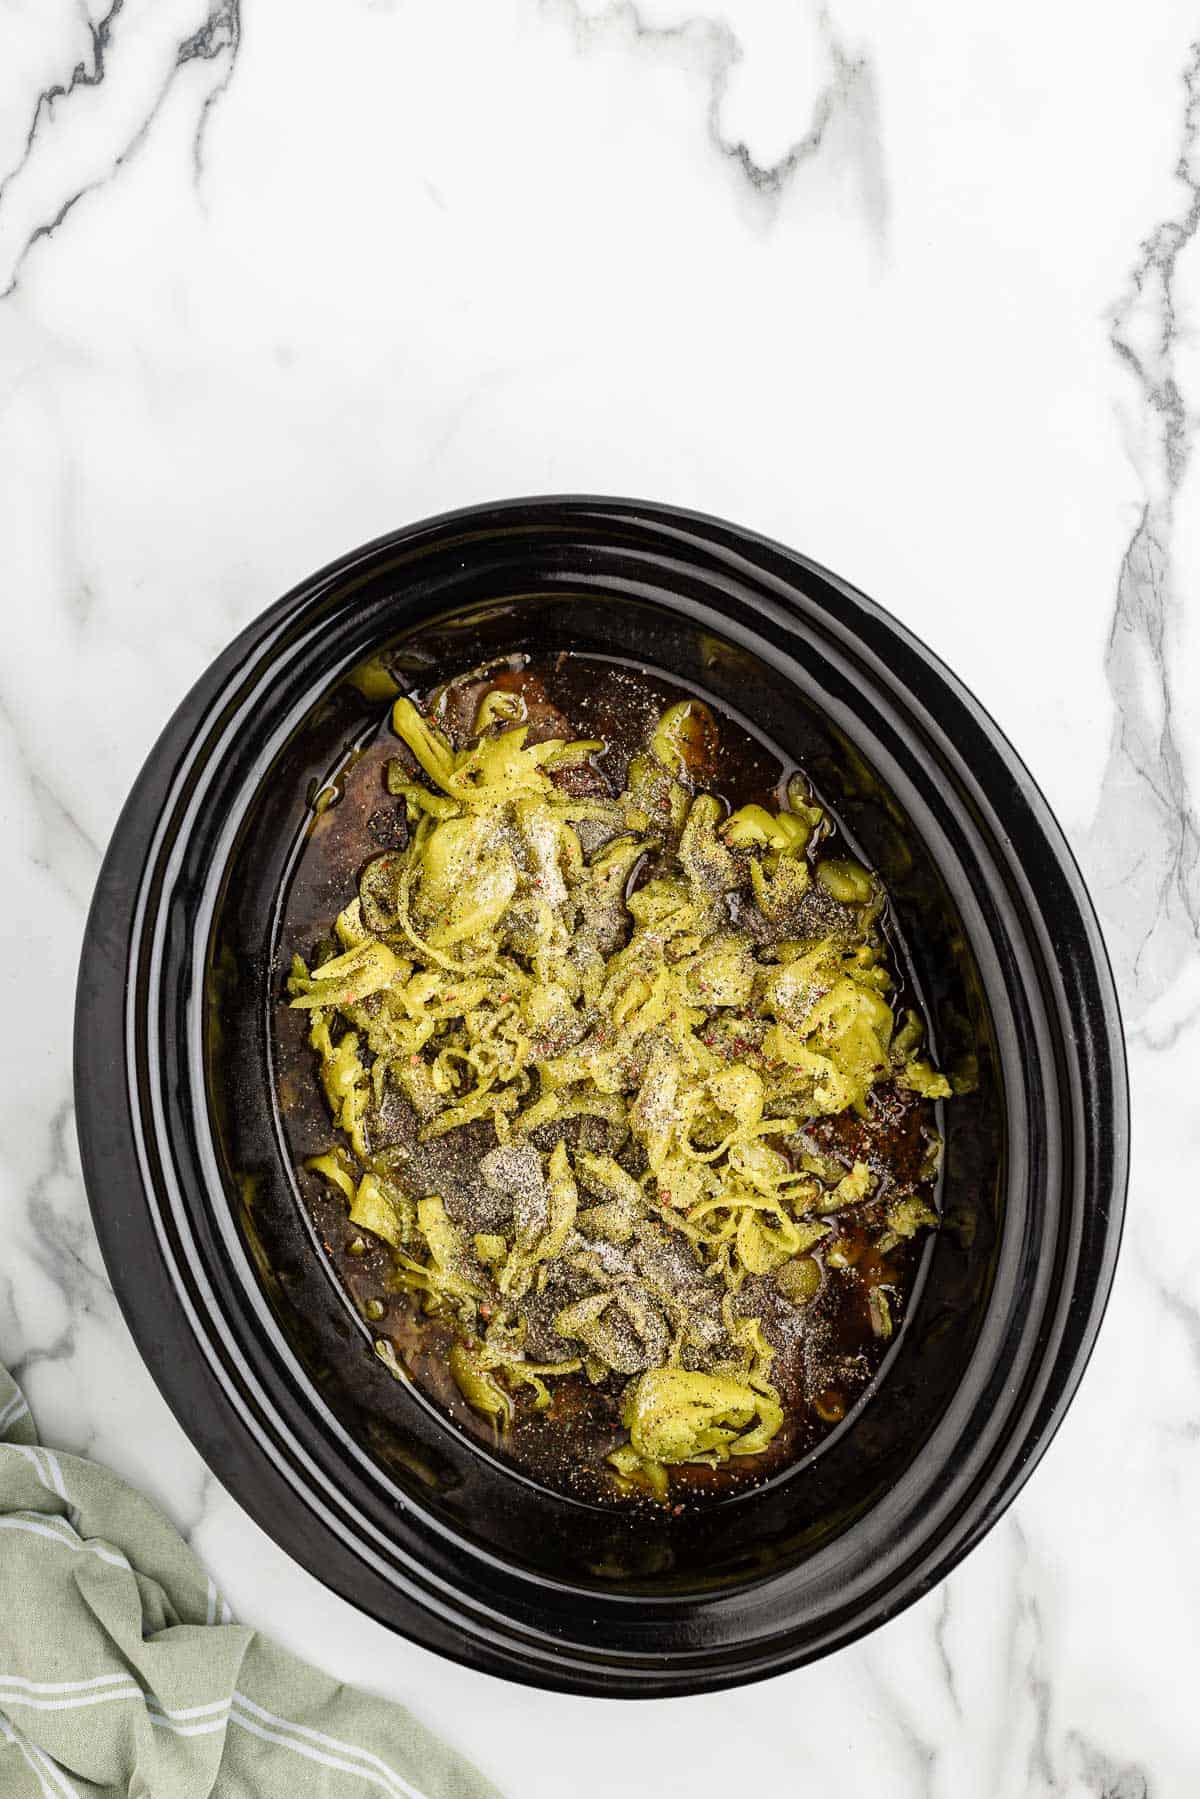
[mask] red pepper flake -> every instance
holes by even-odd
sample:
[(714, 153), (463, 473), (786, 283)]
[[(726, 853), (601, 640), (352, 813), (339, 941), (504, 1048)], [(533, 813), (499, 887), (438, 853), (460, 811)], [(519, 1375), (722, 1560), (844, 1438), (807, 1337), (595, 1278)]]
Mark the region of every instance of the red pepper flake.
[(410, 1056), (410, 1064), (417, 1065), (421, 1059), (418, 1053), (412, 1053)]

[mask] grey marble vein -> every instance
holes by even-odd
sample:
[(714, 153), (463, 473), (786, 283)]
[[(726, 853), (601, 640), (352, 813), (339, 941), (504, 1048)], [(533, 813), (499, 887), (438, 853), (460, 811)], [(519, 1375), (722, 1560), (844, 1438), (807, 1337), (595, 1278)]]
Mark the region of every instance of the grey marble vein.
[[(1056, 1742), (1055, 1723), (1056, 1703), (1054, 1650), (1046, 1628), (1044, 1599), (1039, 1590), (1039, 1568), (1033, 1547), (1015, 1512), (1008, 1517), (1008, 1532), (1016, 1554), (1008, 1626), (1008, 1691), (1023, 1692), (1031, 1712), (1032, 1732), (1025, 1759), (1023, 1791), (1050, 1799), (1069, 1799), (1083, 1790), (1094, 1799), (1152, 1799), (1154, 1789), (1149, 1772), (1140, 1762), (1118, 1760), (1077, 1726), (1066, 1728)], [(1006, 1710), (1008, 1724), (1015, 1726), (1011, 1704)]]
[(743, 43), (724, 19), (691, 14), (668, 26), (647, 22), (634, 0), (617, 0), (598, 14), (584, 11), (578, 0), (541, 0), (544, 9), (568, 18), (581, 48), (605, 31), (625, 30), (635, 44), (655, 50), (676, 51), (698, 59), (709, 87), (704, 126), (711, 147), (733, 169), (747, 190), (775, 216), (780, 200), (801, 169), (829, 148), (856, 166), (864, 221), (880, 246), (886, 237), (888, 209), (877, 86), (872, 60), (866, 50), (849, 51), (836, 30), (826, 7), (818, 7), (815, 16), (818, 34), (830, 64), (830, 73), (815, 97), (808, 122), (774, 162), (759, 162), (744, 139), (729, 134), (723, 120), (732, 77), (745, 55)]
[(1097, 812), (1084, 852), (1101, 903), (1117, 973), (1134, 1020), (1177, 979), (1181, 967), (1200, 954), (1200, 818), (1175, 723), (1176, 698), (1169, 654), (1175, 613), (1181, 600), (1175, 543), (1176, 507), (1192, 452), (1192, 425), (1182, 383), (1177, 287), (1180, 259), (1200, 227), (1200, 43), (1194, 45), (1183, 76), (1184, 102), (1180, 147), (1174, 173), (1182, 191), (1178, 208), (1144, 239), (1126, 289), (1112, 313), (1110, 338), (1114, 351), (1136, 385), (1138, 399), (1152, 426), (1147, 450), (1134, 457), (1144, 492), (1139, 515), (1120, 567), (1105, 667), (1117, 714)]
[[(23, 1211), (32, 1237), (31, 1258), (62, 1296), (67, 1321), (48, 1342), (30, 1342), (28, 1331), (9, 1364), (16, 1379), (26, 1385), (33, 1370), (47, 1363), (68, 1362), (76, 1355), (79, 1326), (87, 1318), (102, 1317), (107, 1321), (115, 1315), (115, 1300), (101, 1267), (73, 1159), (74, 1105), (68, 1096), (56, 1108), (49, 1122), (47, 1155), (28, 1189)], [(64, 1205), (57, 1190), (65, 1185), (70, 1198)]]
[(217, 4), (198, 30), (180, 45), (176, 67), (196, 59), (211, 60), (227, 56), (222, 73), (204, 98), (193, 136), (193, 176), (198, 186), (203, 173), (204, 142), (212, 110), (225, 92), (233, 78), (241, 41), (241, 0), (217, 0)]
[[(1077, 1771), (1080, 1779), (1086, 1783), (1086, 1790), (1097, 1799), (1153, 1799), (1154, 1789), (1147, 1773), (1139, 1765), (1119, 1763), (1104, 1753), (1081, 1732), (1071, 1731), (1067, 1738), (1068, 1757), (1072, 1765), (1071, 1776)], [(1066, 1794), (1072, 1790), (1073, 1781), (1069, 1777), (1056, 1789)]]
[(30, 854), (34, 865), (43, 869), (79, 909), (86, 908), (101, 858), (101, 849), (64, 796), (49, 782), (45, 762), (26, 741), (14, 709), (0, 689), (0, 723), (34, 809), (41, 831), (41, 845)]
[(0, 205), (10, 185), (22, 171), (30, 159), (43, 122), (50, 123), (57, 102), (68, 98), (79, 89), (98, 86), (104, 79), (106, 58), (114, 25), (126, 0), (114, 0), (108, 11), (99, 21), (87, 20), (91, 49), (91, 63), (80, 59), (65, 83), (54, 83), (40, 92), (36, 98), (22, 153), (17, 163), (0, 180)]
[(1164, 1281), (1157, 1270), (1147, 1270), (1148, 1276), (1155, 1290), (1159, 1304), (1164, 1313), (1175, 1320), (1183, 1334), (1196, 1366), (1197, 1376), (1200, 1377), (1200, 1305)]
[[(218, 80), (203, 99), (193, 138), (193, 175), (198, 184), (202, 172), (204, 138), (212, 109), (231, 81), (240, 41), (240, 0), (218, 0), (194, 31), (177, 45), (173, 63), (155, 91), (137, 127), (101, 173), (64, 193), (54, 211), (31, 227), (11, 261), (7, 283), (0, 292), (0, 301), (9, 298), (17, 289), (27, 259), (38, 244), (53, 238), (80, 201), (107, 186), (146, 142), (181, 69), (197, 60), (228, 59)], [(53, 140), (71, 114), (66, 104), (79, 89), (100, 89), (110, 74), (113, 58), (119, 51), (120, 32), (117, 28), (125, 0), (114, 0), (110, 10), (98, 24), (91, 25), (92, 61), (77, 63), (68, 80), (45, 89), (36, 98), (22, 156), (0, 183), (0, 219), (13, 186), (39, 153), (53, 155)]]
[(953, 1583), (948, 1580), (942, 1585), (934, 1627), (934, 1643), (945, 1686), (954, 1711), (961, 1719), (963, 1712), (953, 1662), (948, 1649), (947, 1636), (951, 1621)]
[[(99, 1261), (98, 1247), (82, 1199), (81, 1187), (73, 1161), (74, 1137), (74, 1106), (69, 1096), (56, 1107), (49, 1124), (49, 1154), (27, 1193), (26, 1213), (35, 1237), (35, 1259), (65, 1297), (74, 1319), (93, 1310), (99, 1290), (111, 1301), (111, 1292)], [(55, 1198), (56, 1184), (65, 1183), (70, 1191), (71, 1203), (63, 1206)]]
[(1033, 1710), (1033, 1739), (1029, 1746), (1026, 1767), (1026, 1790), (1036, 1791), (1035, 1781), (1040, 1782), (1040, 1791), (1052, 1786), (1053, 1773), (1049, 1748), (1050, 1693), (1045, 1673), (1045, 1641), (1040, 1609), (1031, 1592), (1031, 1557), (1028, 1539), (1015, 1513), (1010, 1515), (1009, 1527), (1016, 1557), (1008, 1624), (1008, 1678), (1010, 1690), (1023, 1691)]
[[(38, 242), (53, 237), (74, 207), (85, 195), (104, 185), (104, 181), (97, 181), (78, 189), (64, 200), (52, 217), (40, 223), (29, 235), (15, 260), (8, 285), (0, 293), (0, 301), (10, 298), (18, 287), (20, 274), (29, 254)], [(124, 160), (120, 157), (117, 166)]]
[[(61, 884), (68, 897), (82, 908), (87, 904), (101, 857), (99, 846), (63, 799), (40, 774), (30, 773), (29, 789), (42, 826), (45, 846), (41, 853), (35, 853), (33, 861)], [(82, 880), (75, 878), (81, 864)]]
[(870, 1681), (875, 1699), (870, 1711), (883, 1717), (888, 1725), (889, 1761), (896, 1761), (895, 1775), (899, 1777), (901, 1757), (908, 1771), (901, 1790), (899, 1779), (894, 1782), (895, 1790), (921, 1795), (921, 1799), (935, 1799), (940, 1783), (942, 1741), (935, 1720), (919, 1707), (916, 1716), (907, 1698), (898, 1692), (887, 1665), (871, 1648), (863, 1654), (862, 1666)]
[(1024, 1670), (1026, 1688), (1033, 1711), (1034, 1731), (1028, 1757), (1028, 1769), (1031, 1788), (1035, 1779), (1040, 1781), (1045, 1789), (1053, 1790), (1056, 1785), (1050, 1743), (1052, 1712), (1052, 1687), (1046, 1651), (1045, 1630), (1040, 1603), (1032, 1594), (1026, 1593), (1021, 1607), (1033, 1638), (1034, 1646)]

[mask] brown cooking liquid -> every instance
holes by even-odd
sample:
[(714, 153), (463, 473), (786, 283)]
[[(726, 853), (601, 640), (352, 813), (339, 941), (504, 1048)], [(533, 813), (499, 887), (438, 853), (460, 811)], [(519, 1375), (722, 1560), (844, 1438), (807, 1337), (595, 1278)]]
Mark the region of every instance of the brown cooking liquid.
[[(389, 1293), (390, 1250), (383, 1243), (350, 1225), (340, 1195), (300, 1165), (336, 1140), (307, 1037), (307, 1019), (281, 1002), (293, 952), (308, 960), (333, 918), (354, 897), (362, 867), (382, 851), (405, 843), (404, 807), (386, 792), (384, 770), (399, 748), (386, 712), (373, 739), (346, 759), (310, 822), (286, 898), (276, 961), (275, 1043), (279, 1106), (302, 1192), (323, 1250), (374, 1339), (388, 1339), (411, 1379), (481, 1445), (511, 1461), (540, 1483), (584, 1499), (619, 1501), (603, 1458), (625, 1436), (618, 1421), (624, 1380), (617, 1375), (595, 1388), (581, 1374), (552, 1380), (550, 1409), (535, 1413), (524, 1391), (515, 1397), (514, 1421), (504, 1435), (466, 1404), (450, 1376), (446, 1358), (455, 1333), (444, 1320), (424, 1316), (412, 1295)], [(875, 1089), (866, 1119), (845, 1114), (812, 1122), (811, 1145), (845, 1164), (864, 1159), (878, 1178), (873, 1198), (811, 1252), (823, 1271), (820, 1291), (809, 1304), (794, 1308), (765, 1281), (750, 1282), (771, 1295), (762, 1326), (775, 1351), (771, 1374), (785, 1408), (785, 1424), (762, 1455), (733, 1459), (716, 1469), (692, 1465), (671, 1468), (672, 1505), (718, 1497), (768, 1478), (810, 1450), (840, 1422), (870, 1384), (889, 1345), (873, 1329), (869, 1300), (872, 1285), (884, 1285), (895, 1332), (905, 1316), (923, 1244), (920, 1238), (880, 1257), (874, 1246), (889, 1199), (919, 1189), (932, 1201), (932, 1189), (921, 1182), (935, 1135), (933, 1106), (890, 1084)], [(496, 665), (477, 683), (462, 682), (444, 699), (442, 717), (451, 728), (473, 718), (482, 693), (497, 685), (524, 693), (530, 716), (530, 738), (558, 736), (598, 738), (607, 746), (593, 769), (573, 770), (574, 781), (617, 793), (653, 719), (669, 704), (695, 694), (651, 674), (587, 656), (561, 656), (514, 666)], [(794, 767), (711, 700), (719, 725), (719, 746), (702, 780), (734, 808), (752, 802), (779, 809)], [(452, 1132), (455, 1154), (477, 1162), (496, 1142), (490, 1122)], [(902, 961), (893, 954), (896, 1004), (913, 1003)]]

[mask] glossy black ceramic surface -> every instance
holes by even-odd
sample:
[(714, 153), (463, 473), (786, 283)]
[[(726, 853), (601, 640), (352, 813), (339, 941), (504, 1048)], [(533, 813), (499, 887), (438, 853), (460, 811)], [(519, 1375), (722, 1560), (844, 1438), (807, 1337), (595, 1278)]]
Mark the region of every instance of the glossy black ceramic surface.
[[(264, 613), (202, 677), (153, 750), (114, 833), (91, 912), (77, 1000), (76, 1087), (81, 1148), (94, 1217), (113, 1284), (156, 1381), (213, 1470), (276, 1540), (333, 1589), (418, 1642), (482, 1669), (547, 1686), (623, 1697), (696, 1691), (765, 1676), (845, 1644), (927, 1591), (986, 1531), (1032, 1470), (1071, 1398), (1098, 1329), (1117, 1254), (1127, 1164), (1127, 1100), (1119, 1018), (1102, 942), (1077, 869), (1032, 779), (982, 709), (929, 652), (863, 596), (798, 555), (715, 520), (625, 501), (540, 499), (487, 506), (420, 524), (347, 556)], [(804, 765), (861, 854), (880, 869), (931, 1017), (938, 1055), (970, 1088), (947, 1106), (942, 1228), (929, 1247), (918, 1302), (874, 1389), (815, 1455), (761, 1489), (682, 1516), (590, 1506), (541, 1489), (483, 1451), (378, 1362), (305, 1217), (273, 1098), (272, 1035), (281, 900), (317, 786), (377, 721), (383, 701), (363, 665), (383, 649), (421, 685), (501, 651), (575, 649), (650, 665), (740, 711)]]

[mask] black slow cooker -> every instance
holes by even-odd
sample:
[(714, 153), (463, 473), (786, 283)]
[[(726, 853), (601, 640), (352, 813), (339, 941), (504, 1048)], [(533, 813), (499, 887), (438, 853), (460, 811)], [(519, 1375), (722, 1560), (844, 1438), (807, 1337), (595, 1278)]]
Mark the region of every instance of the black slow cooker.
[[(859, 592), (798, 554), (715, 519), (625, 500), (543, 498), (476, 507), (407, 528), (347, 555), (264, 612), (205, 672), (155, 745), (116, 827), (91, 908), (77, 996), (75, 1077), (80, 1145), (95, 1224), (115, 1291), (156, 1382), (208, 1464), (258, 1522), (317, 1578), (403, 1635), (478, 1669), (565, 1691), (631, 1697), (696, 1692), (767, 1676), (843, 1646), (925, 1593), (983, 1536), (1029, 1475), (1070, 1403), (1098, 1330), (1117, 1256), (1127, 1170), (1128, 1100), (1118, 1008), (1100, 934), (1076, 864), (1031, 777), (984, 710), (926, 648)], [(632, 660), (747, 713), (810, 773), (856, 851), (880, 870), (930, 1013), (939, 1055), (967, 1073), (947, 1114), (940, 1229), (930, 1240), (918, 1300), (871, 1391), (814, 1453), (762, 1487), (682, 1515), (585, 1503), (545, 1489), (464, 1435), (416, 1387), (393, 1380), (329, 1266), (299, 1196), (270, 1076), (274, 952), (287, 880), (318, 789), (381, 713), (369, 672), (385, 649), (394, 666), (454, 672), (506, 651), (559, 649)]]

